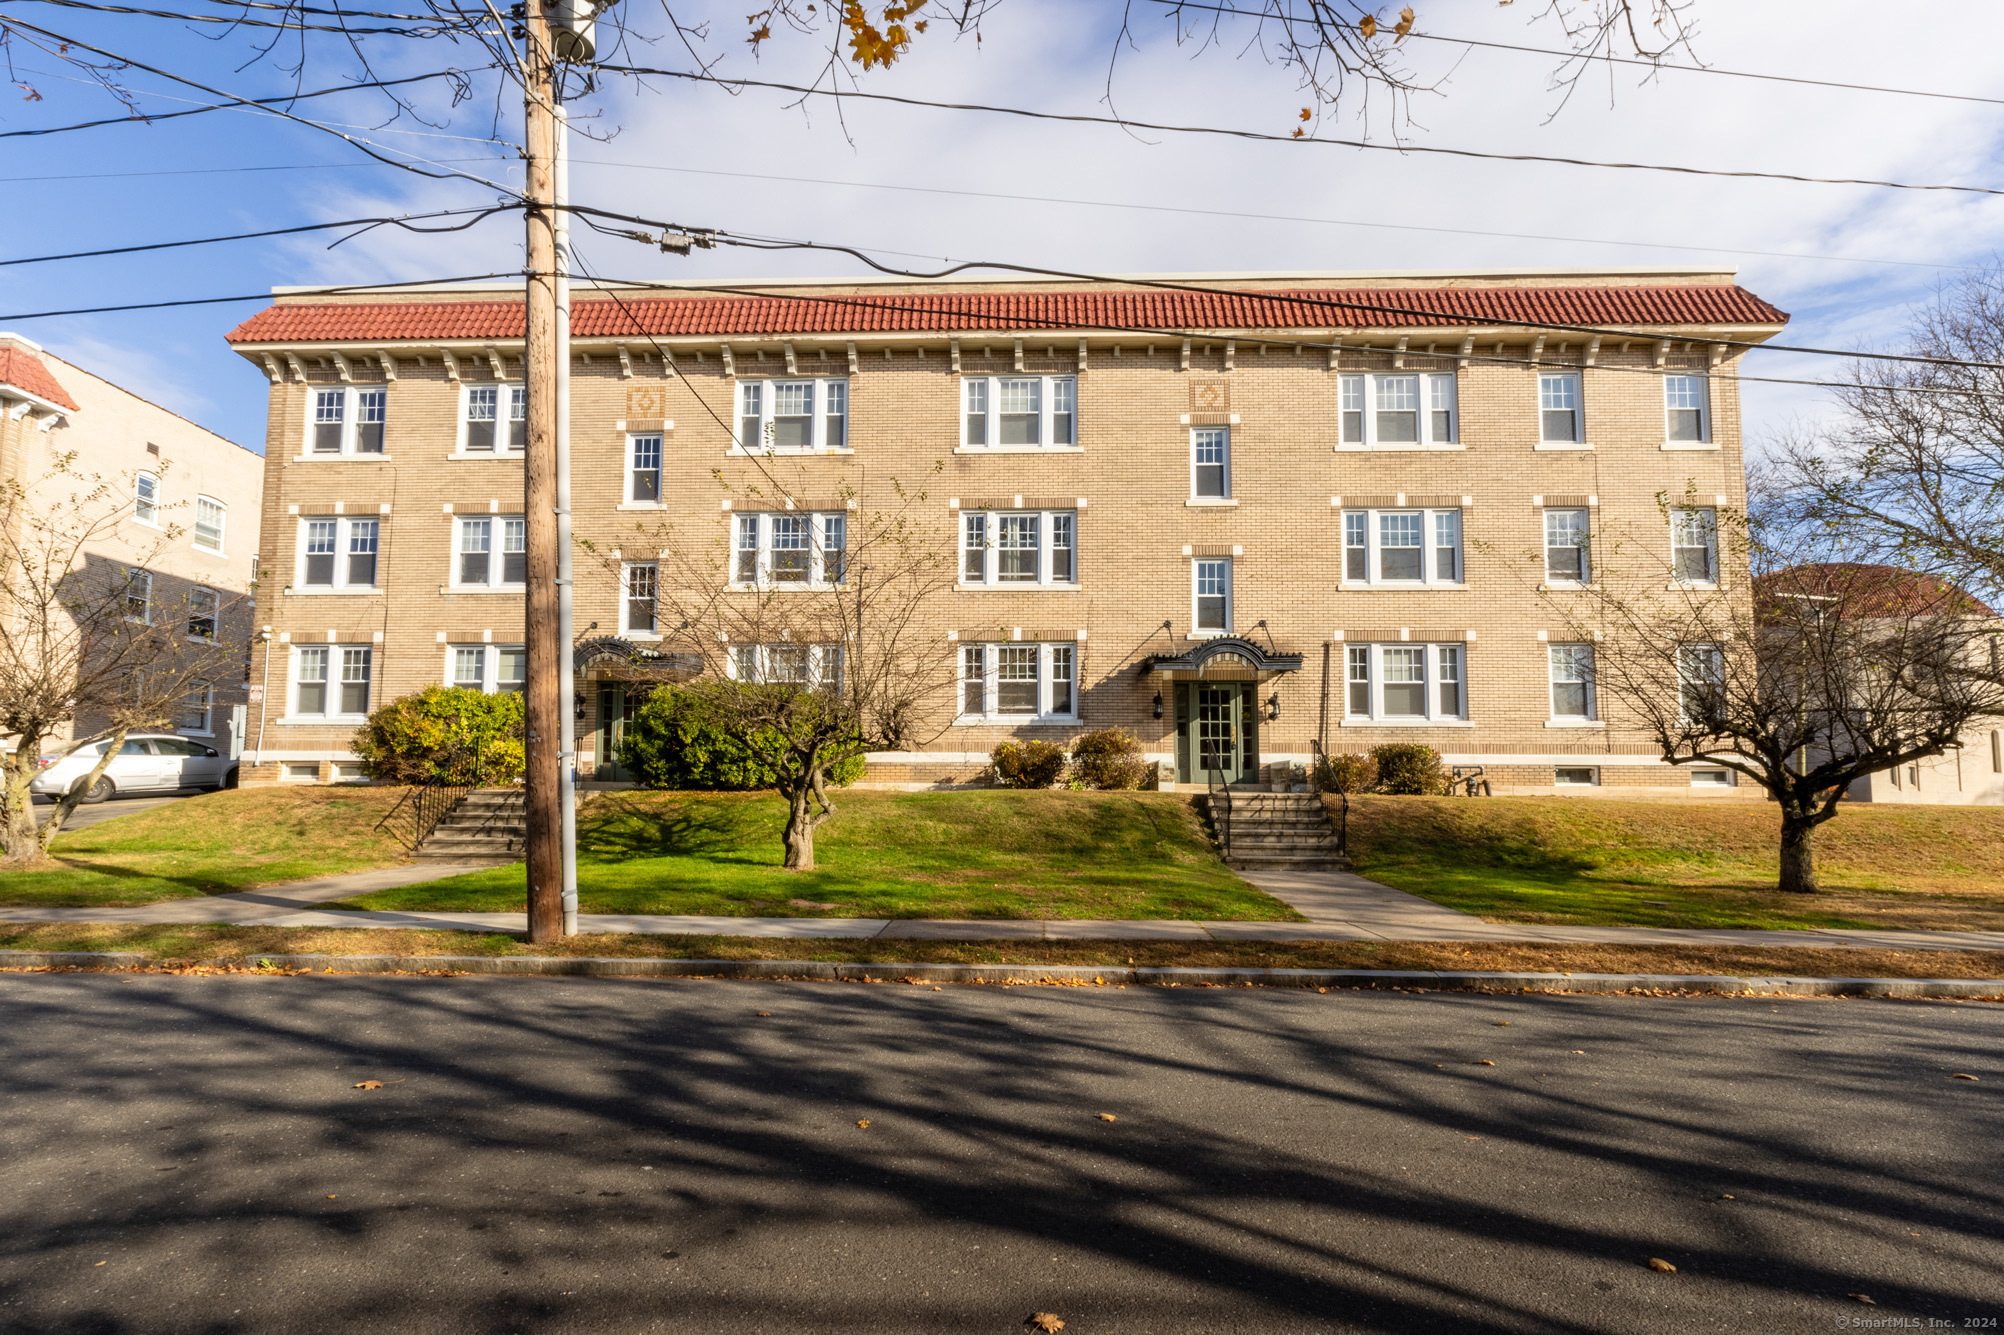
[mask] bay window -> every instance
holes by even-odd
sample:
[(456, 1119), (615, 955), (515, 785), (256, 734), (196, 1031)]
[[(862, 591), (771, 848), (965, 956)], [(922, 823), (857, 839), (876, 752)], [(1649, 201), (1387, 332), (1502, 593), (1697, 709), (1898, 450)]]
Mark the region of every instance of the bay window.
[(1352, 722), (1423, 723), (1461, 722), (1467, 715), (1464, 645), (1452, 643), (1400, 643), (1349, 644), (1345, 648), (1345, 712)]
[(840, 378), (778, 380), (746, 380), (739, 383), (739, 449), (749, 452), (782, 451), (795, 452), (847, 448), (847, 380)]
[(1077, 646), (1072, 643), (998, 643), (962, 645), (960, 653), (960, 712), (963, 720), (1016, 721), (1074, 718), (1077, 711)]
[(1347, 584), (1412, 586), (1459, 585), (1463, 576), (1460, 509), (1376, 510), (1350, 510), (1342, 513), (1343, 556), (1342, 581)]
[(1453, 373), (1349, 373), (1339, 377), (1340, 443), (1346, 448), (1417, 448), (1452, 445), (1458, 437), (1456, 382)]
[(842, 584), (846, 573), (846, 513), (838, 512), (791, 512), (737, 513), (734, 518), (731, 582), (738, 587), (766, 586), (827, 587)]
[(963, 412), (963, 448), (1068, 448), (1077, 446), (1076, 376), (1016, 375), (1012, 376), (964, 376), (962, 380)]
[(963, 511), (961, 518), (961, 585), (1010, 586), (1044, 586), (1075, 585), (1077, 580), (1075, 528), (1077, 511), (1069, 510), (1012, 512)]

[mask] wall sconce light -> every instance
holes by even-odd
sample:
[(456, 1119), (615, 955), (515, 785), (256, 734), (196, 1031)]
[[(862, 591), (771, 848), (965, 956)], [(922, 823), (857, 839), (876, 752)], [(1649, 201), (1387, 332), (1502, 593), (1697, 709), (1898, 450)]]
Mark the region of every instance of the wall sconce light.
[(582, 691), (574, 693), (574, 712), (576, 721), (581, 722), (585, 721), (587, 717), (587, 697)]
[(1277, 689), (1270, 697), (1267, 703), (1267, 717), (1269, 721), (1277, 721), (1280, 715), (1280, 699)]
[(1158, 690), (1153, 697), (1153, 718), (1159, 720), (1164, 717), (1164, 705), (1162, 693)]

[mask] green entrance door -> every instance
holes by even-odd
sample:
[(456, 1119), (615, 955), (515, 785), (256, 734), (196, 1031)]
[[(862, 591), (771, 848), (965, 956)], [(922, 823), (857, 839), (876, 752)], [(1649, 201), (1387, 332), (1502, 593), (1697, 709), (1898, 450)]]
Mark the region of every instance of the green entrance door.
[(1245, 776), (1251, 745), (1249, 716), (1250, 687), (1242, 682), (1178, 682), (1179, 782), (1208, 783), (1215, 773), (1220, 782), (1240, 782)]
[(597, 782), (629, 782), (633, 775), (617, 762), (626, 724), (633, 718), (640, 702), (638, 695), (630, 693), (621, 685), (602, 685), (598, 691), (598, 717), (594, 778)]

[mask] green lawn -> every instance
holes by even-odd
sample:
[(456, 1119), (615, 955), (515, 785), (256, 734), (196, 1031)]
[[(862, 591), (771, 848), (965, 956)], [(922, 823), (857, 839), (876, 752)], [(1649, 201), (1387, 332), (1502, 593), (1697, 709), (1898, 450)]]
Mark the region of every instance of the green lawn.
[(0, 872), (0, 906), (124, 906), (217, 893), (407, 862), (403, 847), (373, 827), (405, 791), (393, 788), (284, 786), (218, 792), (160, 806), (58, 836), (50, 852), (55, 864), (43, 870)]
[(1371, 797), (1352, 800), (1351, 851), (1359, 873), (1460, 910), (1496, 920), (1545, 923), (1750, 928), (1867, 928), (2004, 929), (2004, 809), (1848, 805), (1816, 833), (1822, 895), (1784, 895), (1775, 890), (1779, 818), (1772, 804), (1557, 798), (1434, 799)]
[[(579, 874), (580, 909), (589, 913), (652, 913), (745, 916), (1036, 919), (1174, 918), (1295, 921), (1301, 916), (1244, 882), (1218, 860), (1187, 794), (970, 791), (937, 793), (840, 792), (835, 817), (817, 832), (817, 869), (791, 873), (780, 867), (784, 804), (766, 794), (616, 793), (599, 795), (580, 813)], [(521, 908), (525, 875), (518, 865), (370, 895), (338, 907), (478, 912)]]

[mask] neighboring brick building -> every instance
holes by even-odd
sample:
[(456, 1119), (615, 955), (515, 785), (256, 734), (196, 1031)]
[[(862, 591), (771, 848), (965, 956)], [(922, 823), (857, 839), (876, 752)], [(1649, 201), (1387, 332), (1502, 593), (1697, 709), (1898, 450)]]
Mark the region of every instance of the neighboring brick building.
[[(178, 730), (227, 752), (232, 707), (247, 702), (243, 670), (255, 621), (255, 587), (263, 461), (258, 455), (41, 348), (18, 334), (0, 333), (0, 476), (33, 491), (62, 457), (74, 453), (73, 470), (100, 479), (128, 509), (117, 530), (86, 558), (114, 562), (130, 569), (132, 605), (150, 619), (187, 617), (191, 636), (242, 646), (227, 675), (189, 702), (176, 721)], [(79, 718), (69, 735), (90, 735), (102, 720)]]
[[(871, 781), (927, 783), (971, 781), (998, 740), (1123, 724), (1191, 781), (1209, 754), (1241, 774), (1278, 760), (1304, 761), (1318, 731), (1332, 752), (1409, 739), (1486, 769), (1498, 791), (1733, 791), (1725, 776), (1669, 769), (1593, 697), (1591, 644), (1569, 644), (1546, 594), (1598, 573), (1590, 534), (1635, 534), (1678, 580), (1744, 597), (1744, 581), (1721, 569), (1714, 510), (1744, 503), (1735, 345), (1773, 337), (1787, 317), (1717, 272), (1648, 270), (1543, 273), (1234, 275), (1115, 281), (770, 282), (575, 294), (572, 387), (574, 530), (605, 553), (661, 518), (710, 540), (754, 578), (820, 580), (851, 503), (918, 486), (962, 580), (927, 611), (965, 678), (929, 750), (871, 757)], [(229, 338), (271, 381), (264, 549), (272, 639), (252, 667), (265, 692), (256, 780), (344, 778), (356, 718), (379, 701), (455, 678), (502, 690), (521, 680), (520, 290), (456, 287), (349, 299), (283, 294)], [(578, 635), (662, 649), (645, 609), (654, 553), (626, 551), (619, 574), (579, 561)], [(630, 706), (620, 657), (586, 655), (580, 740), (589, 777)], [(759, 478), (739, 441), (764, 441), (802, 481), (792, 507), (723, 501)]]

